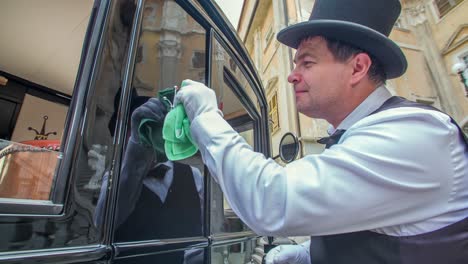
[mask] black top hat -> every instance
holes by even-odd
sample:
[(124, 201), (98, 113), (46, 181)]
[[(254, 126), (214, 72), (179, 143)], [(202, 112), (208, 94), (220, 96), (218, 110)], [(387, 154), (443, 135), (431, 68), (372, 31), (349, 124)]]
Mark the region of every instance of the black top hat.
[(292, 48), (297, 48), (301, 40), (307, 37), (316, 36), (323, 36), (328, 38), (338, 40), (350, 44), (367, 52), (377, 58), (382, 65), (388, 79), (399, 77), (406, 71), (407, 66), (407, 62), (405, 57), (398, 45), (388, 38), (393, 26), (399, 15), (401, 10), (401, 3), (397, 0), (316, 0), (310, 17), (308, 21), (296, 24), (288, 27), (280, 31), (277, 36), (278, 41)]

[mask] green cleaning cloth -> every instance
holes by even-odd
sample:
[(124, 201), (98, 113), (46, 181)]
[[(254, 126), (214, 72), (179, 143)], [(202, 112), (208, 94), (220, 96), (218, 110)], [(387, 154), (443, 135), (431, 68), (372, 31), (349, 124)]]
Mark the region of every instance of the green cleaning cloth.
[(140, 122), (138, 129), (139, 137), (142, 144), (148, 146), (152, 146), (156, 153), (157, 158), (159, 163), (167, 160), (165, 153), (164, 146), (164, 142), (162, 134), (162, 130), (163, 124), (152, 119), (148, 118), (143, 118)]
[(190, 130), (190, 122), (187, 116), (184, 108), (182, 104), (179, 104), (172, 110), (168, 113), (165, 119), (162, 132), (165, 143), (164, 142), (165, 153), (169, 160), (175, 161), (184, 159), (192, 156), (198, 151), (198, 147), (196, 145), (193, 141)]
[[(162, 132), (163, 126), (163, 122), (154, 120), (150, 118), (143, 118), (140, 122), (138, 129), (138, 132), (140, 141), (143, 145), (150, 146), (155, 150), (157, 156), (158, 162), (163, 162), (167, 160), (165, 153), (163, 134)], [(171, 102), (173, 101), (175, 93), (175, 89), (171, 87), (163, 89), (158, 92), (158, 97), (161, 102), (165, 105), (168, 111), (171, 109)]]

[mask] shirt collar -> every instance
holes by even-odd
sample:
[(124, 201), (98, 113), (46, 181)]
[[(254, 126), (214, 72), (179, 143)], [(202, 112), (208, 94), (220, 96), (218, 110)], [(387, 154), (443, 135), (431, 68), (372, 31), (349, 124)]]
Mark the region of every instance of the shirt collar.
[(388, 89), (384, 85), (380, 85), (382, 86), (377, 87), (373, 92), (340, 123), (336, 129), (331, 124), (327, 131), (329, 135), (333, 134), (337, 129), (343, 129), (345, 130), (349, 128), (357, 122), (363, 118), (367, 116), (376, 110), (387, 100), (392, 96)]
[(160, 178), (150, 177), (145, 177), (143, 181), (143, 184), (157, 195), (163, 203), (164, 203), (174, 178), (173, 171), (174, 163), (171, 161), (167, 161), (163, 163), (158, 163), (155, 167), (159, 166), (164, 165), (168, 167), (168, 169), (165, 174), (164, 177)]

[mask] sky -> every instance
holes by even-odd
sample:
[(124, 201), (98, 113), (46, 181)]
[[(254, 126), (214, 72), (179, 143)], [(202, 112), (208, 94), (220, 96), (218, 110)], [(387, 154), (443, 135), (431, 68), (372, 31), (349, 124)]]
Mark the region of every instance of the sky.
[(237, 25), (239, 20), (240, 14), (242, 7), (243, 3), (243, 0), (215, 0), (215, 1), (220, 7), (223, 10), (227, 17), (235, 28), (237, 29)]

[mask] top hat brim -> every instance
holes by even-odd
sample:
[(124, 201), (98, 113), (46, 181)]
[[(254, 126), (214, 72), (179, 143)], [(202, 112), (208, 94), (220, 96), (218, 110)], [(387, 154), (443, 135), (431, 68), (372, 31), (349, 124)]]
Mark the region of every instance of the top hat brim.
[(367, 52), (374, 56), (382, 65), (386, 74), (387, 79), (396, 78), (404, 74), (407, 68), (407, 62), (405, 57), (398, 45), (384, 35), (372, 29), (355, 23), (335, 20), (324, 20), (312, 20), (296, 24), (288, 27), (280, 31), (277, 36), (278, 41), (292, 48), (297, 49), (301, 41), (307, 37), (320, 36), (341, 41), (350, 44)]

